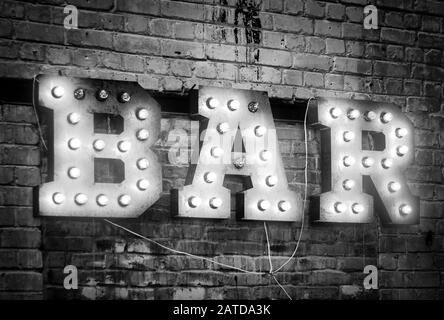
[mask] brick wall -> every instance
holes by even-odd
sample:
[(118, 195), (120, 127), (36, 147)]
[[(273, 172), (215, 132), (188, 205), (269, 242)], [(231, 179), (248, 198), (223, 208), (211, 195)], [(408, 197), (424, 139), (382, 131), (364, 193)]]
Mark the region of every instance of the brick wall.
[[(30, 78), (39, 73), (137, 81), (149, 90), (182, 92), (196, 84), (241, 88), (267, 91), (271, 97), (283, 99), (306, 99), (312, 96), (329, 96), (392, 102), (400, 106), (415, 125), (416, 161), (407, 172), (412, 190), (421, 197), (421, 225), (405, 227), (384, 227), (377, 223), (371, 225), (321, 226), (309, 224), (304, 232), (298, 257), (276, 276), (293, 298), (373, 298), (388, 299), (411, 298), (444, 298), (444, 187), (443, 183), (444, 135), (443, 101), (444, 87), (444, 2), (423, 0), (372, 1), (379, 9), (379, 30), (364, 30), (362, 25), (364, 0), (310, 1), (294, 0), (238, 0), (188, 1), (140, 0), (68, 1), (79, 8), (79, 30), (63, 29), (63, 1), (45, 0), (39, 4), (4, 0), (0, 4), (0, 77)], [(33, 219), (32, 187), (39, 184), (41, 155), (32, 107), (2, 104), (0, 117), (0, 298), (118, 298), (125, 299), (178, 298), (286, 298), (270, 277), (232, 272), (207, 263), (168, 253), (118, 230), (99, 219)], [(166, 160), (168, 145), (163, 137), (156, 145), (159, 156), (163, 160), (164, 194), (158, 204), (138, 219), (121, 221), (125, 226), (181, 250), (218, 259), (222, 262), (255, 270), (269, 270), (262, 222), (183, 220), (172, 218), (169, 211), (169, 188), (182, 186), (188, 166), (171, 166)], [(290, 184), (298, 191), (303, 187), (303, 133), (301, 124), (278, 123), (280, 146)], [(274, 265), (279, 266), (292, 251), (300, 228), (296, 224), (269, 223)], [(319, 141), (316, 132), (310, 130), (309, 153), (309, 194), (319, 193)], [(362, 291), (363, 268), (368, 263), (379, 267), (380, 290)], [(80, 288), (76, 291), (63, 290), (63, 266), (73, 264), (79, 268)], [(189, 118), (163, 114), (161, 137), (178, 128), (189, 129)], [(228, 183), (235, 190), (241, 187), (236, 179)]]

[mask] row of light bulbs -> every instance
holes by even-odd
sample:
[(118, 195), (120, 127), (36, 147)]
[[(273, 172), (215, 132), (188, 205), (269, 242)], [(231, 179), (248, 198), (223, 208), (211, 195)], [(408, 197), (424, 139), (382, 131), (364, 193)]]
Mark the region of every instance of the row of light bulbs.
[[(412, 208), (410, 205), (406, 204), (402, 204), (399, 206), (399, 210), (400, 214), (404, 215), (408, 215), (412, 212)], [(347, 206), (345, 203), (341, 202), (335, 202), (334, 205), (335, 211), (338, 213), (343, 213), (347, 210)], [(354, 203), (353, 205), (352, 203), (351, 209), (353, 213), (358, 214), (364, 211), (364, 207), (363, 205), (358, 203)]]
[[(216, 173), (209, 171), (211, 172), (206, 172), (204, 175), (204, 179), (206, 183), (213, 183), (217, 178), (217, 177)], [(267, 186), (272, 187), (276, 185), (278, 181), (278, 180), (277, 176), (273, 175), (268, 175), (265, 180), (267, 185)]]
[[(202, 199), (200, 197), (196, 196), (192, 196), (188, 198), (188, 204), (191, 208), (195, 208), (199, 207), (202, 203)], [(214, 209), (216, 209), (220, 207), (223, 203), (221, 199), (217, 197), (214, 197), (209, 200), (209, 206)], [(258, 208), (260, 211), (264, 211), (268, 210), (271, 206), (271, 203), (267, 200), (260, 200), (257, 204)], [(287, 201), (283, 200), (278, 203), (278, 207), (281, 212), (285, 212), (291, 209), (291, 204)]]
[[(87, 195), (82, 193), (79, 193), (74, 196), (74, 202), (78, 205), (83, 205), (87, 203), (89, 199)], [(128, 194), (123, 194), (118, 197), (118, 204), (123, 207), (129, 206), (131, 202), (131, 198)], [(62, 204), (65, 202), (66, 198), (64, 194), (59, 192), (55, 192), (52, 197), (55, 204)], [(102, 207), (106, 206), (109, 202), (109, 198), (104, 194), (101, 194), (96, 197), (96, 201), (98, 205)]]
[[(361, 161), (363, 167), (368, 168), (372, 167), (374, 165), (375, 161), (372, 157), (363, 157)], [(351, 156), (344, 156), (343, 159), (343, 164), (345, 167), (349, 167), (355, 164), (355, 158)], [(393, 159), (389, 158), (385, 158), (381, 160), (381, 166), (385, 169), (389, 169), (393, 164)], [(405, 153), (408, 152), (408, 147), (406, 147), (407, 149), (401, 149), (401, 152)]]
[[(64, 88), (61, 86), (54, 86), (51, 90), (53, 97), (59, 99), (64, 96), (65, 92)], [(102, 101), (103, 101), (107, 100), (109, 96), (109, 92), (105, 89), (101, 89), (96, 92), (96, 96), (97, 100)], [(86, 94), (86, 90), (82, 88), (78, 88), (74, 90), (74, 97), (79, 100), (83, 99), (84, 98)], [(130, 101), (131, 97), (129, 93), (127, 92), (121, 92), (118, 96), (118, 100), (122, 103), (126, 103)]]
[[(391, 192), (393, 193), (398, 191), (402, 188), (401, 187), (400, 183), (393, 181), (392, 181), (387, 184), (387, 189)], [(354, 188), (355, 184), (355, 181), (351, 179), (345, 179), (342, 184), (343, 188), (348, 191)]]
[[(355, 109), (349, 109), (347, 112), (347, 117), (352, 120), (354, 120), (360, 117), (361, 116), (361, 112), (359, 110)], [(390, 112), (382, 112), (380, 116), (380, 120), (384, 123), (388, 123), (393, 120), (393, 114)], [(339, 118), (342, 114), (342, 110), (339, 108), (334, 107), (330, 109), (330, 113), (331, 117), (335, 119)], [(366, 111), (364, 114), (364, 119), (367, 121), (372, 121), (376, 119), (377, 118), (377, 114), (373, 111), (369, 110), (371, 111)]]

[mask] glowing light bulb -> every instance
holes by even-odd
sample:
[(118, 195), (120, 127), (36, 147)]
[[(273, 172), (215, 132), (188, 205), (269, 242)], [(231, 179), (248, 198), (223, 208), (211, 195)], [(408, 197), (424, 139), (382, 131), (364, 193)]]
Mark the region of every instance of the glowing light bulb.
[(98, 91), (97, 95), (97, 99), (103, 101), (107, 99), (109, 95), (107, 91), (108, 90), (102, 89)]
[(409, 151), (409, 148), (407, 146), (403, 145), (401, 147), (400, 145), (397, 149), (397, 153), (399, 156), (403, 156), (404, 155)]
[(223, 149), (219, 147), (213, 147), (211, 150), (211, 155), (216, 158), (218, 158), (222, 156), (223, 154)]
[(137, 138), (140, 140), (145, 140), (149, 138), (149, 131), (145, 129), (141, 129), (137, 131)]
[(355, 159), (351, 156), (346, 156), (343, 158), (343, 162), (344, 166), (348, 167), (352, 166), (355, 162)]
[(349, 110), (347, 115), (349, 119), (353, 120), (359, 118), (360, 114), (360, 111), (356, 109), (351, 109)]
[(68, 170), (68, 174), (70, 178), (75, 179), (79, 178), (80, 176), (80, 169), (76, 167), (72, 167)]
[(118, 144), (118, 148), (121, 152), (125, 152), (129, 151), (131, 147), (131, 143), (128, 141), (120, 141)]
[(206, 172), (204, 176), (204, 180), (208, 183), (212, 183), (216, 180), (217, 176), (216, 173), (212, 172)]
[(106, 145), (104, 141), (100, 139), (96, 139), (98, 140), (95, 140), (93, 144), (93, 148), (97, 151), (100, 151), (104, 149)]
[(211, 199), (210, 200), (210, 207), (214, 209), (215, 209), (219, 208), (222, 204), (223, 202), (220, 198), (214, 197)]
[(402, 204), (399, 208), (400, 213), (403, 215), (409, 215), (412, 211), (412, 207), (406, 204)]
[(148, 168), (149, 166), (149, 162), (146, 158), (142, 158), (137, 161), (137, 166), (140, 170), (144, 170)]
[(397, 128), (395, 131), (396, 135), (398, 138), (402, 138), (408, 134), (408, 130), (405, 128)]
[(365, 157), (362, 159), (362, 163), (364, 167), (368, 168), (372, 166), (373, 166), (374, 163), (374, 159), (370, 157)]
[(367, 111), (364, 115), (365, 120), (370, 121), (371, 121), (375, 120), (377, 115), (376, 114), (374, 111)]
[(85, 194), (81, 193), (80, 193), (75, 196), (75, 202), (79, 205), (83, 205), (87, 203), (88, 199), (88, 198)]
[(121, 206), (127, 206), (129, 205), (131, 201), (131, 197), (129, 195), (125, 194), (119, 197), (118, 201)]
[(264, 161), (269, 161), (272, 157), (271, 152), (267, 150), (262, 150), (260, 154), (260, 158)]
[(64, 94), (64, 88), (60, 86), (56, 86), (54, 87), (53, 87), (51, 91), (53, 96), (56, 98), (61, 98)]
[(336, 202), (334, 205), (336, 212), (341, 213), (345, 212), (347, 210), (347, 206), (344, 203), (340, 202)]
[(396, 192), (400, 190), (401, 188), (401, 187), (400, 183), (396, 182), (393, 182), (393, 181), (388, 184), (388, 188), (390, 192)]
[(393, 118), (393, 114), (389, 112), (384, 112), (382, 113), (381, 114), (381, 120), (383, 123), (387, 123), (391, 121)]
[(348, 179), (347, 179), (343, 181), (343, 188), (346, 190), (351, 190), (355, 185), (355, 184), (354, 180)]
[(285, 212), (291, 209), (291, 204), (288, 202), (283, 200), (278, 203), (278, 207), (280, 211)]
[(140, 120), (144, 120), (148, 118), (149, 114), (148, 110), (144, 108), (137, 110), (137, 118)]
[(79, 139), (77, 138), (72, 138), (68, 141), (68, 145), (70, 149), (74, 150), (78, 149), (81, 145), (81, 143)]
[(149, 185), (149, 181), (145, 179), (140, 179), (139, 181), (138, 179), (137, 186), (140, 190), (144, 190), (148, 189)]
[(109, 200), (107, 196), (103, 194), (101, 194), (97, 196), (96, 201), (98, 205), (102, 206), (106, 206), (108, 204)]
[(125, 103), (129, 102), (131, 98), (130, 94), (128, 92), (124, 92), (122, 93), (121, 93), (119, 98), (120, 102)]
[(393, 160), (390, 158), (384, 158), (381, 162), (382, 167), (386, 169), (390, 168), (393, 164)]
[(219, 106), (220, 102), (215, 98), (210, 98), (207, 100), (207, 104), (208, 108), (213, 109), (217, 108)]
[(56, 204), (60, 204), (64, 202), (65, 201), (65, 197), (62, 193), (56, 192), (55, 194), (54, 192), (52, 199), (53, 197), (53, 202)]
[(255, 130), (255, 135), (259, 137), (261, 137), (265, 134), (267, 130), (264, 126), (259, 125), (255, 127), (254, 132)]
[(357, 214), (360, 213), (364, 211), (364, 207), (363, 205), (358, 203), (354, 203), (352, 206), (352, 209), (353, 213)]
[(233, 111), (237, 110), (240, 106), (240, 102), (237, 100), (233, 99), (228, 102), (228, 108)]
[(190, 207), (194, 208), (198, 207), (201, 203), (201, 199), (199, 197), (195, 196), (191, 196), (188, 200), (188, 203)]
[(354, 139), (355, 138), (355, 134), (351, 131), (346, 131), (343, 133), (343, 137), (344, 141), (348, 142)]
[(217, 125), (217, 129), (220, 134), (223, 134), (229, 131), (230, 127), (228, 123), (224, 122), (222, 123), (221, 123)]
[(272, 175), (271, 175), (266, 178), (266, 184), (271, 187), (276, 185), (278, 181), (278, 178), (276, 176)]
[(331, 108), (330, 111), (331, 117), (336, 119), (337, 118), (342, 114), (342, 113), (341, 109), (337, 108)]
[(68, 115), (68, 119), (69, 123), (73, 124), (77, 124), (80, 120), (80, 115), (78, 113), (74, 112)]
[(266, 200), (261, 200), (258, 202), (258, 206), (259, 210), (264, 211), (268, 210), (270, 206), (270, 202)]

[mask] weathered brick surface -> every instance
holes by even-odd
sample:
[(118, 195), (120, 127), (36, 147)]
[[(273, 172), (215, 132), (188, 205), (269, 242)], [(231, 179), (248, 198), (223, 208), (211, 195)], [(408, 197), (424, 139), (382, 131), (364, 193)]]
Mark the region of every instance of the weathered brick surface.
[[(379, 30), (365, 30), (362, 25), (364, 0), (321, 1), (303, 0), (232, 1), (199, 1), (141, 0), (69, 1), (79, 7), (79, 30), (65, 30), (63, 8), (59, 1), (47, 1), (43, 4), (6, 0), (0, 2), (0, 77), (30, 78), (41, 72), (88, 77), (137, 81), (148, 90), (181, 92), (196, 85), (211, 85), (268, 91), (270, 98), (307, 99), (315, 95), (344, 97), (397, 103), (415, 125), (415, 164), (406, 171), (411, 190), (421, 198), (421, 225), (394, 227), (377, 225), (327, 226), (306, 225), (298, 256), (276, 276), (292, 297), (320, 299), (443, 299), (444, 193), (444, 115), (443, 4), (438, 1), (376, 1), (380, 15)], [(30, 106), (3, 104), (0, 108), (0, 299), (76, 298), (99, 299), (188, 299), (287, 298), (269, 277), (234, 272), (210, 263), (173, 254), (121, 232), (99, 220), (43, 219), (34, 218), (33, 188), (39, 185), (46, 160), (41, 150), (34, 112)], [(121, 222), (130, 228), (173, 247), (253, 271), (267, 271), (269, 267), (263, 224), (254, 222), (177, 220), (171, 217), (169, 210), (169, 189), (183, 186), (187, 171), (187, 166), (176, 167), (167, 163), (169, 147), (166, 138), (155, 145), (163, 164), (164, 194), (159, 202), (138, 220)], [(303, 125), (277, 123), (278, 139), (290, 186), (303, 193), (304, 159)], [(274, 266), (278, 266), (292, 253), (299, 230), (297, 225), (268, 223)], [(320, 193), (320, 144), (316, 132), (309, 130), (308, 195)], [(368, 264), (377, 265), (380, 271), (380, 290), (370, 293), (362, 288), (363, 267)], [(63, 266), (73, 263), (79, 267), (80, 289), (74, 292), (63, 290)], [(189, 119), (170, 116), (162, 120), (162, 138), (176, 129), (190, 131)], [(239, 181), (229, 181), (230, 187), (238, 190), (242, 187)]]

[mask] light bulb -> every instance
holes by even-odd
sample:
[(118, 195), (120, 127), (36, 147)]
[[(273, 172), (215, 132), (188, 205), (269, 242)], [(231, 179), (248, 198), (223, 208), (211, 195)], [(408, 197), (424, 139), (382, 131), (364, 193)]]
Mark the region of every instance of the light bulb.
[(131, 197), (129, 195), (125, 194), (124, 194), (119, 197), (118, 201), (121, 206), (127, 206), (129, 205), (131, 201)]
[(53, 202), (57, 204), (61, 204), (62, 203), (65, 201), (65, 197), (62, 193), (56, 192), (55, 194), (54, 192), (52, 199), (53, 197)]
[(74, 91), (74, 96), (77, 100), (81, 100), (82, 99), (85, 97), (85, 90), (81, 88), (79, 88)]
[(80, 115), (78, 113), (74, 112), (68, 115), (68, 119), (69, 123), (73, 124), (77, 124), (80, 120)]
[(207, 183), (211, 183), (215, 181), (217, 177), (216, 173), (212, 172), (207, 172), (206, 174), (205, 172), (204, 179)]
[(98, 195), (96, 199), (97, 204), (101, 206), (106, 206), (108, 204), (109, 200), (107, 196), (103, 194), (99, 195)]
[(352, 166), (355, 162), (355, 159), (351, 156), (346, 156), (343, 158), (343, 162), (344, 166), (348, 167)]
[(140, 120), (144, 120), (148, 118), (149, 114), (148, 110), (144, 108), (137, 110), (137, 118)]
[(350, 109), (347, 114), (348, 118), (352, 120), (357, 119), (360, 115), (360, 111), (356, 109)]
[(76, 167), (72, 167), (68, 170), (68, 174), (70, 178), (75, 179), (79, 178), (80, 176), (80, 169)]
[(365, 157), (362, 159), (362, 163), (364, 167), (368, 168), (372, 166), (373, 166), (374, 163), (374, 159), (370, 157)]
[(120, 102), (125, 103), (129, 102), (131, 98), (130, 94), (128, 92), (124, 92), (122, 93), (121, 93), (119, 98)]
[(330, 111), (331, 117), (336, 119), (337, 118), (342, 114), (342, 113), (341, 109), (337, 108), (331, 108)]
[(388, 184), (388, 188), (390, 192), (396, 192), (400, 190), (401, 188), (401, 187), (400, 183), (396, 182), (393, 182), (393, 181)]
[(109, 95), (107, 91), (104, 89), (102, 89), (98, 91), (97, 95), (97, 99), (103, 101), (107, 99)]
[(201, 199), (199, 197), (195, 196), (191, 196), (188, 200), (188, 203), (190, 207), (194, 208), (198, 207), (201, 203)]
[(381, 162), (382, 167), (386, 169), (390, 168), (393, 164), (393, 160), (390, 158), (384, 158)]
[(219, 147), (213, 147), (211, 150), (211, 155), (216, 158), (218, 158), (222, 156), (223, 154), (223, 149)]
[(364, 211), (364, 207), (363, 205), (358, 203), (354, 203), (352, 206), (352, 210), (354, 214), (360, 213)]
[(149, 131), (145, 129), (141, 129), (137, 131), (137, 138), (140, 140), (145, 140), (149, 138)]
[(127, 152), (131, 147), (131, 143), (128, 141), (120, 141), (118, 144), (118, 149), (122, 152)]
[(248, 104), (248, 110), (252, 113), (254, 113), (258, 111), (259, 107), (259, 103), (255, 101), (253, 101)]
[(272, 156), (270, 151), (266, 150), (262, 150), (260, 154), (260, 158), (264, 161), (268, 161), (270, 160)]
[(288, 202), (283, 200), (279, 202), (278, 207), (280, 211), (285, 212), (291, 209), (291, 204)]
[(100, 139), (96, 139), (98, 140), (95, 140), (93, 144), (93, 148), (97, 151), (100, 151), (104, 149), (106, 145), (104, 141)]
[(137, 183), (137, 187), (141, 190), (146, 190), (149, 186), (149, 181), (145, 179), (139, 179)]
[(217, 125), (217, 129), (220, 134), (223, 134), (230, 130), (229, 124), (225, 122), (224, 122), (222, 123), (221, 123)]
[(68, 145), (70, 149), (74, 150), (78, 149), (81, 145), (81, 143), (79, 139), (77, 138), (72, 138), (68, 141)]
[(355, 185), (355, 184), (354, 180), (348, 179), (347, 179), (343, 181), (343, 188), (346, 190), (351, 190)]
[(409, 151), (409, 148), (407, 146), (403, 145), (401, 147), (400, 145), (397, 149), (397, 153), (399, 156), (403, 156), (404, 155)]
[(376, 119), (376, 113), (373, 111), (367, 111), (364, 115), (365, 120), (370, 121), (372, 121)]
[(148, 168), (149, 166), (149, 162), (146, 158), (142, 158), (137, 161), (137, 166), (140, 170), (144, 170)]
[(215, 209), (219, 208), (222, 204), (223, 202), (220, 198), (214, 197), (210, 200), (210, 207), (214, 209)]
[(405, 128), (397, 128), (395, 131), (396, 135), (398, 138), (402, 138), (408, 134), (408, 130)]
[(393, 118), (393, 114), (389, 112), (384, 112), (382, 113), (381, 114), (381, 120), (383, 123), (387, 123), (391, 121)]
[(261, 200), (258, 202), (258, 206), (259, 210), (264, 211), (266, 211), (270, 206), (270, 202), (266, 200)]
[(266, 184), (271, 187), (276, 185), (278, 181), (277, 177), (273, 175), (271, 175), (266, 178)]
[(347, 208), (347, 207), (344, 203), (340, 202), (336, 202), (334, 205), (336, 212), (341, 213), (345, 212)]
[(355, 138), (355, 134), (351, 131), (346, 131), (343, 133), (343, 137), (344, 141), (348, 142), (354, 139)]
[(255, 134), (257, 137), (261, 137), (266, 133), (267, 129), (264, 126), (258, 125), (257, 127), (256, 125), (254, 132), (255, 130)]
[(60, 86), (55, 86), (54, 88), (53, 86), (51, 93), (52, 91), (52, 95), (56, 98), (61, 98), (64, 94), (64, 88)]
[(220, 103), (218, 102), (220, 101), (215, 98), (210, 98), (207, 100), (207, 104), (208, 108), (213, 109), (217, 108), (218, 107)]
[(240, 106), (240, 102), (237, 100), (233, 99), (228, 102), (228, 108), (233, 111), (237, 110)]
[(402, 204), (399, 208), (400, 213), (403, 215), (409, 215), (412, 211), (412, 207), (406, 204)]
[(88, 197), (84, 194), (82, 193), (80, 193), (75, 196), (75, 202), (79, 205), (83, 205), (88, 202)]

